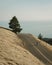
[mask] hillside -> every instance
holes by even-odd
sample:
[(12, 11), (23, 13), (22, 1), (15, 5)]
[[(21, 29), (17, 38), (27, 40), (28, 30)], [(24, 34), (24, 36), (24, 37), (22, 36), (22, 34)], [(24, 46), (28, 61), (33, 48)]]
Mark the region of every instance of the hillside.
[(17, 35), (9, 30), (2, 27), (0, 27), (0, 65), (52, 65), (52, 61), (51, 63), (52, 59), (52, 46), (51, 46), (40, 40), (33, 36), (34, 35), (28, 34), (17, 34)]
[(29, 51), (40, 60), (46, 64), (47, 65), (52, 65), (52, 46), (38, 39), (31, 34), (18, 34), (17, 36), (22, 40), (23, 48), (27, 49)]
[(0, 28), (0, 65), (45, 65), (39, 60), (28, 51), (23, 48), (20, 46), (19, 46), (21, 42), (22, 44), (22, 41), (16, 36), (17, 35), (12, 32), (1, 27)]

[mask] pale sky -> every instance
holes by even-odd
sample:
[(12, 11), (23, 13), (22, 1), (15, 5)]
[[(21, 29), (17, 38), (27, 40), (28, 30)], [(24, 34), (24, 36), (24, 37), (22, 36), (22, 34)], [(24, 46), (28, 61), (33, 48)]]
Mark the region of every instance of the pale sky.
[(0, 21), (6, 21), (10, 20), (13, 16), (15, 16), (19, 19), (17, 20), (24, 21), (52, 21), (52, 0), (0, 0)]

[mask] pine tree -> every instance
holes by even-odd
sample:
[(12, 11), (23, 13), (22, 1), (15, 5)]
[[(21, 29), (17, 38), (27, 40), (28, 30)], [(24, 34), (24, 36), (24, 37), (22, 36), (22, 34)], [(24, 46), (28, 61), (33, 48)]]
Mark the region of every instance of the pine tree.
[(42, 37), (41, 32), (38, 36), (38, 38), (42, 40)]
[(9, 26), (9, 28), (11, 28), (13, 32), (18, 33), (16, 32), (21, 32), (22, 28), (20, 26), (19, 22), (16, 17), (15, 15), (10, 21)]

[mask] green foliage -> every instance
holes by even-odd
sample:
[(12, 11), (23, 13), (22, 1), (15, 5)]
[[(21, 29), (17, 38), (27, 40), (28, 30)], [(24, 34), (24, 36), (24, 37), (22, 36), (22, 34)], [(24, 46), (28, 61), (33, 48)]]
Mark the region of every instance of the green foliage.
[(11, 28), (13, 32), (18, 33), (16, 32), (21, 32), (22, 28), (20, 26), (19, 22), (16, 17), (15, 15), (10, 21), (9, 26), (9, 28)]
[(41, 32), (38, 37), (38, 38), (42, 40), (42, 37)]
[(52, 45), (52, 38), (45, 38), (47, 37), (43, 38), (41, 32), (38, 36), (39, 39), (44, 41), (51, 45)]

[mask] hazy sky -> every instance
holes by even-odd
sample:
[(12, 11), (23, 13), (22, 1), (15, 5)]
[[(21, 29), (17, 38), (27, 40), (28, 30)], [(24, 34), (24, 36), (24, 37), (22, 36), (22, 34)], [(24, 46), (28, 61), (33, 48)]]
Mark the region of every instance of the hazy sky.
[(0, 0), (0, 21), (7, 21), (13, 17), (14, 16), (15, 16), (21, 21), (52, 21), (52, 0)]

